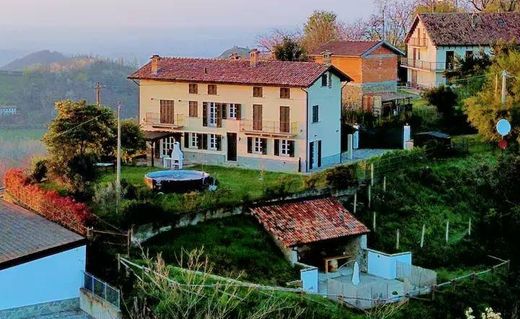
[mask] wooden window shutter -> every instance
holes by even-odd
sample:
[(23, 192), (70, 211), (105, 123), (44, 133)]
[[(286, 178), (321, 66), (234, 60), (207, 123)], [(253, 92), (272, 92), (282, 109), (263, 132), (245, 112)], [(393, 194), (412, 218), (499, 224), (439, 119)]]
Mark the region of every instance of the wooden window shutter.
[(293, 141), (288, 141), (288, 147), (289, 155), (290, 157), (294, 157), (295, 155), (295, 142)]
[(206, 127), (208, 126), (208, 106), (207, 102), (203, 102), (203, 119), (202, 117), (203, 126)]
[(223, 104), (219, 103), (216, 103), (216, 111), (217, 127), (222, 127), (222, 119), (223, 115), (222, 112), (222, 108)]
[(169, 124), (174, 124), (174, 101), (172, 100), (160, 100), (160, 123)]
[(251, 137), (247, 137), (247, 143), (248, 143), (247, 147), (247, 151), (248, 153), (252, 153), (252, 148), (253, 138)]
[(228, 104), (224, 103), (222, 105), (222, 119), (227, 119), (227, 110)]
[(202, 134), (202, 141), (203, 149), (207, 150), (208, 148), (208, 135), (206, 134)]
[(321, 167), (321, 159), (322, 155), (321, 157), (322, 151), (322, 141), (320, 141), (322, 140), (318, 141), (318, 167)]
[(239, 120), (241, 119), (241, 104), (235, 104), (236, 108), (236, 119)]
[(253, 130), (262, 130), (262, 105), (255, 105), (257, 104), (253, 105)]
[(274, 139), (274, 154), (275, 156), (279, 156), (279, 154), (280, 140), (278, 139)]
[(184, 146), (185, 148), (189, 148), (190, 145), (189, 140), (189, 136), (190, 134), (186, 132), (184, 134)]
[(189, 117), (198, 117), (198, 102), (196, 101), (189, 101)]
[(290, 108), (287, 106), (280, 106), (280, 131), (283, 132), (289, 132), (290, 130)]
[(203, 138), (204, 134), (197, 134), (197, 145), (198, 149), (203, 149)]
[(309, 145), (309, 169), (313, 169), (314, 155), (314, 142), (310, 142)]
[(265, 155), (267, 154), (267, 139), (263, 138), (262, 140), (261, 138), (262, 148), (262, 154)]
[(216, 138), (216, 145), (217, 151), (221, 151), (222, 147), (222, 137), (221, 135), (217, 135)]

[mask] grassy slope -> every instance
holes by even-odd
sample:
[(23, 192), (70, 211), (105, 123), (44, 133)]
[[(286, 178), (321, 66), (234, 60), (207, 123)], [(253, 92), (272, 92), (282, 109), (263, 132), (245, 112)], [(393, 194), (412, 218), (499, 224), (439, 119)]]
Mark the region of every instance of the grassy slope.
[(182, 254), (183, 250), (190, 251), (194, 249), (203, 248), (214, 268), (215, 273), (222, 275), (235, 277), (240, 274), (243, 280), (274, 285), (283, 285), (287, 282), (299, 279), (298, 271), (292, 268), (283, 256), (270, 237), (252, 217), (246, 216), (238, 216), (202, 223), (198, 225), (180, 229), (176, 229), (158, 236), (149, 241), (144, 245), (153, 253), (161, 252), (164, 259), (169, 263), (177, 264), (178, 259)]

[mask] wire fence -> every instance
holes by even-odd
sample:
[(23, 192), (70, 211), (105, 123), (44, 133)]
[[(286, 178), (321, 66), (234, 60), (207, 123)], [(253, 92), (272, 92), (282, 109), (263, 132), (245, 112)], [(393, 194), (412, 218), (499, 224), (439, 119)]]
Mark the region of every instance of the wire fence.
[(95, 295), (101, 298), (114, 306), (118, 309), (120, 309), (120, 290), (111, 286), (105, 282), (86, 272), (84, 272), (84, 283), (83, 288), (89, 291)]

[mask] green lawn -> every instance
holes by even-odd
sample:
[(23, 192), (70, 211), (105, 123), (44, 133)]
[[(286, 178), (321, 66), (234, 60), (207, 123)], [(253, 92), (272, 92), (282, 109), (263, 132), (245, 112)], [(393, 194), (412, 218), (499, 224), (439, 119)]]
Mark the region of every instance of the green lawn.
[[(264, 188), (277, 186), (282, 180), (290, 185), (290, 190), (295, 191), (302, 190), (304, 183), (304, 175), (269, 172), (264, 172), (253, 170), (215, 166), (201, 165), (198, 165), (187, 168), (192, 169), (205, 171), (218, 180), (220, 188), (228, 189), (234, 198), (240, 200), (247, 194), (250, 199), (256, 199), (262, 196)], [(144, 187), (144, 175), (151, 171), (161, 170), (160, 168), (123, 166), (122, 170), (122, 179), (136, 186)], [(102, 183), (107, 183), (115, 180), (115, 173), (111, 172), (102, 172), (98, 182)]]
[(184, 249), (188, 251), (203, 247), (205, 253), (213, 267), (214, 273), (221, 275), (235, 277), (239, 274), (242, 280), (266, 284), (284, 286), (287, 282), (299, 279), (299, 271), (291, 267), (271, 238), (252, 216), (235, 216), (170, 231), (157, 236), (145, 243), (145, 249), (149, 249), (152, 256), (160, 252), (167, 263), (178, 265), (178, 261)]

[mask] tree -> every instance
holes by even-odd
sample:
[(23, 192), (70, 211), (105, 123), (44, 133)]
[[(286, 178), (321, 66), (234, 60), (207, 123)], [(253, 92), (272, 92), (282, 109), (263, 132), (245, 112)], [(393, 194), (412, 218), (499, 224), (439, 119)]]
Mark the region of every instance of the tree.
[(468, 4), (475, 10), (479, 12), (512, 12), (520, 10), (520, 5), (519, 0), (467, 0)]
[(95, 105), (89, 105), (84, 101), (77, 101), (65, 100), (56, 102), (55, 106), (57, 113), (56, 118), (50, 122), (49, 129), (43, 139), (49, 154), (49, 162), (52, 172), (57, 176), (68, 177), (69, 181), (76, 179), (76, 175), (82, 176), (82, 171), (74, 171), (70, 164), (74, 163), (74, 167), (80, 168), (92, 162), (92, 158), (100, 156), (107, 153), (107, 145), (113, 145), (115, 138), (114, 131), (115, 121), (112, 111), (107, 108)]
[(447, 13), (464, 11), (464, 7), (460, 6), (457, 0), (447, 0), (443, 1), (433, 0), (421, 0), (416, 3), (415, 14), (424, 13)]
[(284, 37), (282, 43), (278, 44), (274, 47), (274, 54), (277, 60), (284, 61), (302, 61), (306, 60), (306, 55), (304, 50), (299, 43), (290, 37)]
[[(513, 129), (511, 135), (513, 139), (518, 138), (520, 131), (520, 82), (518, 78), (520, 75), (520, 52), (511, 48), (508, 52), (497, 55), (486, 73), (486, 80), (482, 90), (475, 95), (464, 100), (465, 110), (468, 116), (470, 122), (486, 140), (496, 141), (500, 138), (495, 129), (496, 124), (500, 118), (505, 118), (510, 121)], [(509, 76), (507, 80), (506, 94), (507, 92), (506, 102), (503, 106), (501, 102), (500, 91), (501, 75), (504, 70), (508, 72)]]
[(266, 51), (274, 53), (275, 47), (276, 47), (282, 44), (285, 38), (288, 38), (295, 42), (300, 42), (301, 35), (297, 32), (289, 32), (285, 30), (279, 29), (275, 29), (270, 32), (266, 34), (262, 35), (258, 37), (258, 47)]
[(124, 155), (122, 156), (127, 159), (133, 155), (137, 153), (146, 149), (146, 143), (142, 129), (136, 121), (132, 119), (126, 119), (121, 122), (121, 144)]
[(301, 44), (305, 51), (310, 53), (317, 49), (320, 46), (330, 41), (345, 39), (345, 26), (337, 20), (337, 16), (334, 12), (328, 11), (315, 11), (312, 15), (308, 17), (307, 22), (304, 24), (302, 40)]

